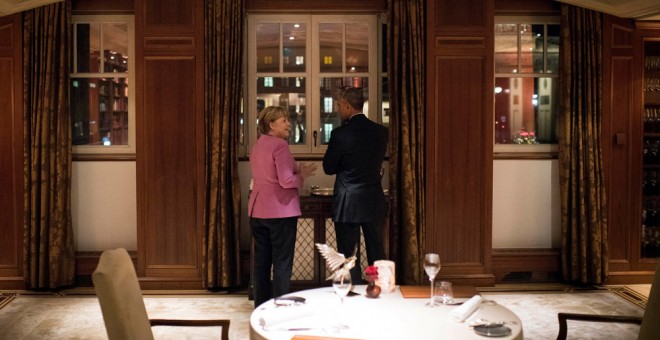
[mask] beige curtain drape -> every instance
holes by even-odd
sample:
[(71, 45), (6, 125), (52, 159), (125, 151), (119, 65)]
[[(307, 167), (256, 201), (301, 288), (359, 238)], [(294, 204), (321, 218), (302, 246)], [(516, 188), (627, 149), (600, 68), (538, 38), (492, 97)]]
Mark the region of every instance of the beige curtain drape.
[(422, 282), (424, 273), (422, 263), (424, 250), (425, 216), (424, 212), (425, 202), (425, 161), (425, 47), (425, 0), (389, 0), (388, 5), (388, 20), (387, 41), (389, 48), (388, 53), (388, 69), (390, 113), (390, 145), (389, 150), (391, 210), (390, 219), (390, 258), (397, 260), (397, 282), (404, 284), (418, 284)]
[(205, 0), (205, 95), (205, 130), (206, 162), (205, 229), (203, 255), (205, 263), (204, 272), (204, 280), (207, 288), (212, 289), (232, 287), (240, 285), (240, 256), (239, 239), (240, 217), (240, 191), (238, 169), (237, 145), (239, 136), (240, 102), (242, 94), (243, 22), (243, 0)]
[(562, 5), (561, 28), (560, 84), (561, 100), (558, 120), (561, 214), (561, 269), (564, 280), (585, 284), (601, 284), (606, 278), (608, 267), (606, 200), (602, 155), (601, 124), (602, 77), (601, 73), (602, 51), (601, 13), (569, 5)]
[(24, 39), (23, 43), (24, 61), (24, 183), (25, 190), (24, 205), (24, 258), (25, 286), (30, 289), (47, 289), (73, 285), (75, 272), (75, 249), (72, 225), (70, 192), (71, 184), (71, 132), (69, 110), (69, 50), (71, 35), (71, 4), (67, 1), (37, 8), (24, 13)]

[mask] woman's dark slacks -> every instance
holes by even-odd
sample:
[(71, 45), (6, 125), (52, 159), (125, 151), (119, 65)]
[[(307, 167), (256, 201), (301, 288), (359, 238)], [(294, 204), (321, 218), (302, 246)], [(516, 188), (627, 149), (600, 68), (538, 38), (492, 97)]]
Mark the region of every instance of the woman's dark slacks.
[[(298, 217), (289, 217), (287, 218), (273, 218), (269, 219), (251, 218), (250, 225), (254, 242), (254, 262), (252, 283), (253, 287), (254, 303), (256, 307), (272, 298), (281, 296), (289, 292), (290, 282), (292, 271)], [(273, 280), (271, 286), (271, 267)]]

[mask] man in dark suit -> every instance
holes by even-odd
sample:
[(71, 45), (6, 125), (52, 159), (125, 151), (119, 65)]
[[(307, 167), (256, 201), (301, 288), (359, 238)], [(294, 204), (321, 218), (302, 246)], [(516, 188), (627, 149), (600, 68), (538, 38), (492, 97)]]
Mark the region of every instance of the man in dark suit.
[[(386, 202), (381, 183), (381, 169), (387, 146), (388, 134), (385, 127), (370, 120), (362, 113), (364, 98), (361, 88), (347, 88), (341, 90), (337, 98), (342, 125), (332, 130), (327, 150), (323, 160), (324, 172), (329, 175), (336, 174), (333, 198), (333, 213), (337, 242), (337, 250), (347, 257), (351, 256), (358, 245), (361, 227), (365, 239), (368, 261), (371, 266), (374, 261), (385, 258), (382, 235), (386, 208)], [(356, 265), (351, 271), (352, 280), (356, 284), (362, 282), (359, 256)]]

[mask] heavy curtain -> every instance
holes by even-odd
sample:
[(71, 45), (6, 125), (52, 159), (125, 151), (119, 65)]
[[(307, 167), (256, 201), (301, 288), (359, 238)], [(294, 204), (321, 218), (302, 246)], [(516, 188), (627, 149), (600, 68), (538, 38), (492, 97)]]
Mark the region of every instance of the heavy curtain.
[(243, 24), (243, 0), (205, 0), (205, 150), (206, 154), (205, 167), (206, 192), (205, 196), (204, 243), (203, 253), (204, 259), (204, 281), (207, 288), (212, 289), (236, 286), (240, 285), (240, 259), (239, 238), (240, 216), (240, 194), (237, 147), (239, 135), (240, 103), (242, 92)]
[(390, 218), (390, 257), (397, 260), (397, 280), (403, 284), (418, 284), (423, 282), (423, 267), (422, 263), (424, 250), (425, 216), (424, 212), (425, 202), (425, 164), (424, 160), (425, 150), (425, 42), (425, 0), (389, 0), (388, 5), (388, 30), (387, 28), (389, 93), (390, 111), (390, 142), (389, 152), (391, 209)]
[(564, 280), (585, 284), (601, 284), (606, 278), (608, 267), (606, 200), (601, 143), (601, 121), (602, 77), (601, 72), (602, 50), (601, 13), (569, 5), (562, 5), (560, 54), (560, 83), (561, 95), (558, 121), (561, 213), (561, 269)]
[(73, 285), (75, 272), (75, 250), (71, 211), (71, 129), (69, 111), (69, 50), (71, 35), (71, 4), (67, 1), (37, 8), (24, 13), (24, 39), (23, 43), (24, 63), (24, 228), (24, 259), (25, 287), (31, 289), (47, 289)]

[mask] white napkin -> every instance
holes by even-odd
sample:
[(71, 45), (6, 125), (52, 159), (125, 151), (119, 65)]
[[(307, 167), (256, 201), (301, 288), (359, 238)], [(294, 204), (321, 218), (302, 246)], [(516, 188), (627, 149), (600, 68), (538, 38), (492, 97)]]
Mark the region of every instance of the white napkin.
[(259, 324), (263, 329), (270, 328), (276, 325), (286, 322), (304, 318), (313, 315), (315, 311), (309, 306), (304, 305), (300, 306), (291, 306), (271, 308), (264, 310), (259, 320)]
[(451, 311), (451, 315), (455, 320), (459, 322), (463, 322), (469, 316), (478, 308), (483, 298), (479, 295), (475, 295), (460, 306)]

